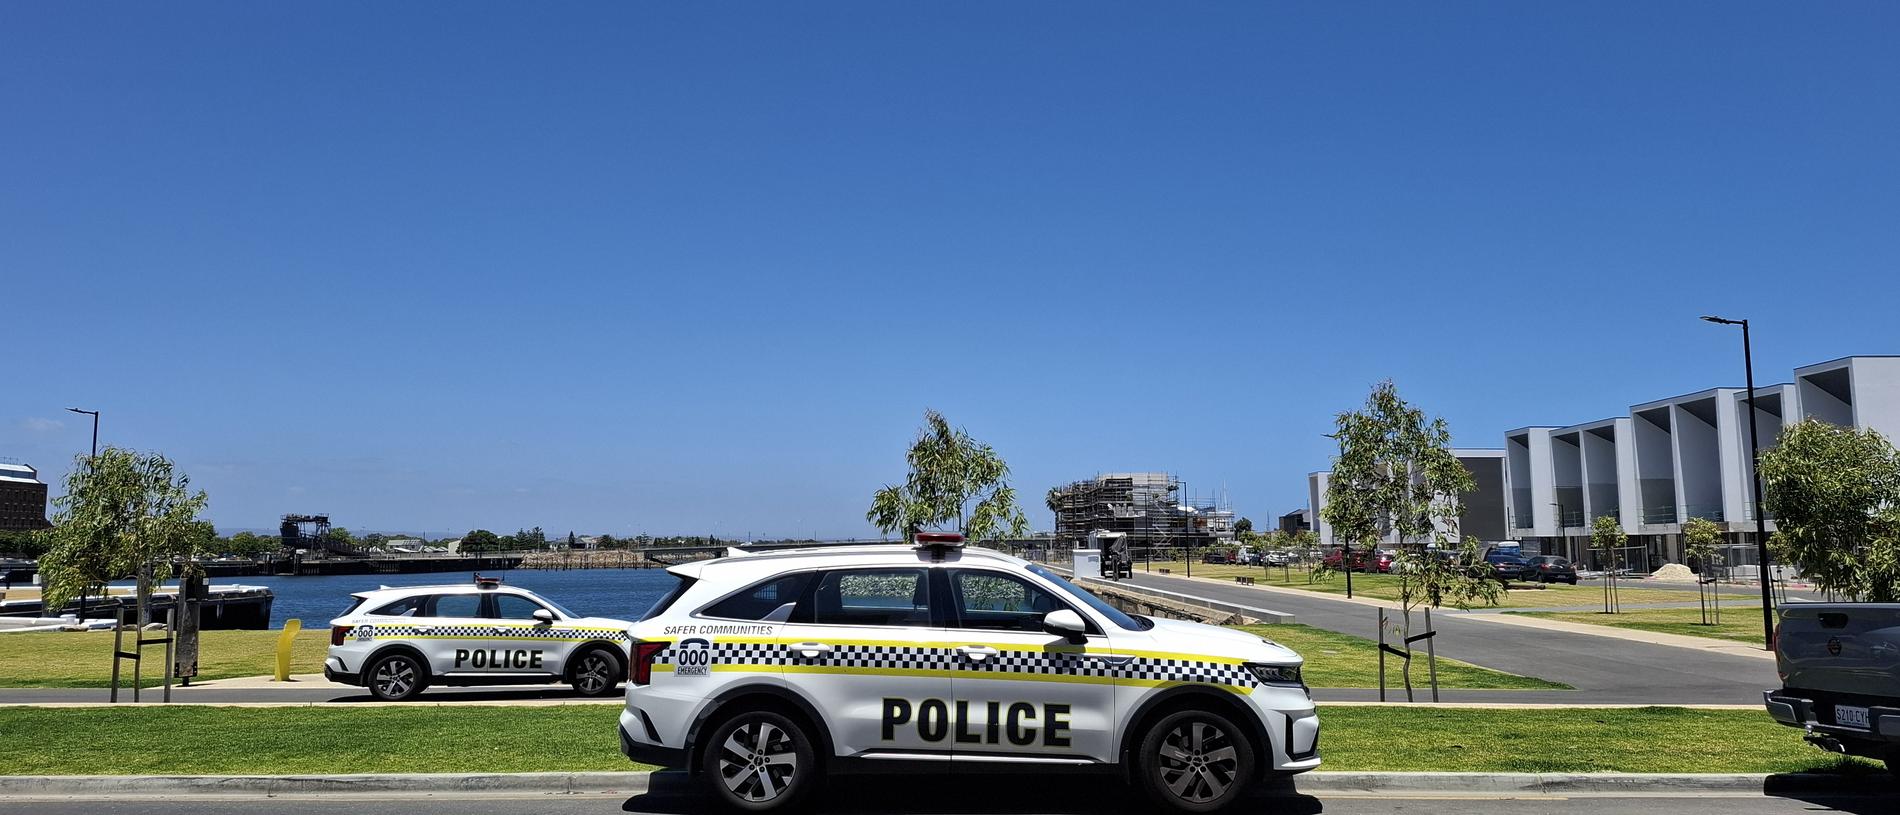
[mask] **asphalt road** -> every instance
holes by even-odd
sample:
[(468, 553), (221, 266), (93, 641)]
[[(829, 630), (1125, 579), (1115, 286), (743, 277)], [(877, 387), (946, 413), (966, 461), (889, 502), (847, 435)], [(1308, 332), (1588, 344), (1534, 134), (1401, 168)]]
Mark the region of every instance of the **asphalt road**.
[[(1502, 698), (1529, 701), (1570, 700), (1593, 703), (1721, 704), (1760, 704), (1762, 690), (1781, 686), (1772, 660), (1701, 652), (1697, 650), (1618, 639), (1485, 622), (1455, 613), (1434, 614), (1437, 655), (1512, 673), (1539, 677), (1575, 687), (1571, 692), (1502, 693)], [(1377, 609), (1316, 593), (1263, 590), (1135, 572), (1133, 584), (1292, 613), (1300, 624), (1368, 638), (1377, 638)], [(1488, 701), (1497, 694), (1464, 694), (1459, 701)]]

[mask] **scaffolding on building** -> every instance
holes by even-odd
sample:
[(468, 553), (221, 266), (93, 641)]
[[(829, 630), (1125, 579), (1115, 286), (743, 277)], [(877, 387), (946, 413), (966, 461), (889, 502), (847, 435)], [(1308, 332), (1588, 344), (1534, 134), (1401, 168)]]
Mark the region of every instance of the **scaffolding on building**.
[(1092, 532), (1124, 533), (1131, 549), (1141, 551), (1177, 547), (1198, 547), (1233, 541), (1234, 512), (1223, 494), (1206, 500), (1187, 495), (1183, 481), (1169, 473), (1149, 472), (1145, 473), (1107, 473), (1051, 489), (1047, 502), (1056, 519), (1055, 536), (1062, 545), (1072, 548), (1085, 542)]

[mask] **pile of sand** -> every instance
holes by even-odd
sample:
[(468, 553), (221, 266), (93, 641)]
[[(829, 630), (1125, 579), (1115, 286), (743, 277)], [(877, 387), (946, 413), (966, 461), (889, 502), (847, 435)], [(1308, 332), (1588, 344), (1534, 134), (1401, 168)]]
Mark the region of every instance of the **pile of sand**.
[(1683, 564), (1670, 563), (1663, 566), (1651, 574), (1648, 579), (1664, 582), (1680, 582), (1691, 583), (1696, 582), (1697, 578), (1696, 574)]

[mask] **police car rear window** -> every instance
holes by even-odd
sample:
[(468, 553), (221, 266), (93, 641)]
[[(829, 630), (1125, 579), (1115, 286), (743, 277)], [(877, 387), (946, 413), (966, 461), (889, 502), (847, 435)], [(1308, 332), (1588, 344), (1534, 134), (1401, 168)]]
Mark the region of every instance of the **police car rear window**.
[(673, 605), (697, 580), (693, 578), (680, 577), (673, 587), (636, 619), (641, 620), (646, 620), (663, 613)]
[(419, 612), (424, 600), (428, 599), (426, 595), (414, 595), (384, 605), (368, 612), (370, 615), (384, 616), (407, 617), (416, 616)]
[(803, 572), (770, 579), (750, 587), (709, 606), (700, 613), (705, 616), (737, 620), (763, 620), (782, 607), (798, 601), (813, 576), (813, 572)]

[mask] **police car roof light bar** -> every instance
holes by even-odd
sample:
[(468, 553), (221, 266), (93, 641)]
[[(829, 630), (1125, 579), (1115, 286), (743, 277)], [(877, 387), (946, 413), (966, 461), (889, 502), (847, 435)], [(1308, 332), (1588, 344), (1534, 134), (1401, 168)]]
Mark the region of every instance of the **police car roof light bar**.
[(493, 589), (499, 587), (502, 583), (502, 578), (498, 577), (485, 577), (478, 573), (474, 573), (474, 581), (477, 587), (481, 589)]
[(964, 538), (960, 533), (940, 532), (920, 532), (914, 534), (915, 545), (917, 549), (929, 551), (933, 561), (943, 561), (946, 551), (953, 549), (961, 549), (964, 545)]

